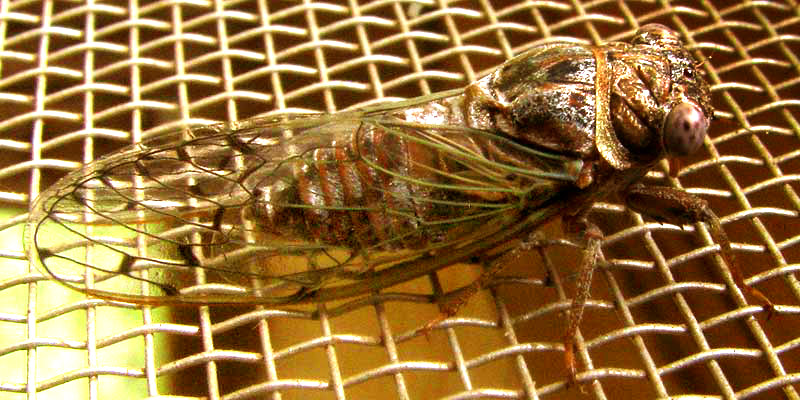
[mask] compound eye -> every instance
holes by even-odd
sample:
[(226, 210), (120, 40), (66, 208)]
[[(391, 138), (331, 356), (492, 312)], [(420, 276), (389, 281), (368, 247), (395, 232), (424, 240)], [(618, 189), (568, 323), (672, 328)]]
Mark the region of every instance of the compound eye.
[(668, 153), (673, 156), (684, 156), (692, 154), (699, 148), (702, 143), (708, 127), (709, 122), (701, 109), (696, 105), (692, 103), (681, 103), (672, 109), (666, 119), (663, 131), (665, 148)]

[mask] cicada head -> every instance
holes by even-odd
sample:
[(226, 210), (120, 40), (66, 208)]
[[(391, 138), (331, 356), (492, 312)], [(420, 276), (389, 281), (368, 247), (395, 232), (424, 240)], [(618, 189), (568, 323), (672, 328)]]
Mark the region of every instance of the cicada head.
[(631, 46), (612, 55), (613, 85), (610, 109), (617, 139), (636, 159), (646, 163), (665, 157), (680, 157), (690, 155), (699, 149), (705, 137), (713, 111), (710, 99), (710, 90), (699, 69), (700, 65), (682, 43), (677, 33), (662, 25), (650, 24), (641, 28), (631, 41)]
[(710, 89), (699, 69), (701, 63), (697, 62), (683, 45), (676, 32), (660, 24), (650, 24), (641, 28), (632, 42), (633, 44), (646, 45), (659, 49), (665, 56), (668, 61), (670, 87), (663, 105), (664, 115), (660, 128), (662, 148), (668, 156), (675, 157), (687, 156), (695, 152), (702, 144), (713, 113), (710, 97)]

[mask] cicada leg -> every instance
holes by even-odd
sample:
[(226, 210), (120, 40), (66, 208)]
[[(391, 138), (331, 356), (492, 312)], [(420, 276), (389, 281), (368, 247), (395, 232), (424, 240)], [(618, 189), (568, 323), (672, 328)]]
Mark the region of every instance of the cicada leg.
[[(568, 386), (576, 383), (577, 365), (575, 354), (575, 342), (583, 312), (591, 291), (592, 277), (600, 255), (603, 233), (597, 226), (586, 219), (586, 212), (582, 212), (575, 216), (563, 218), (565, 232), (571, 237), (567, 240), (550, 240), (543, 238), (539, 232), (533, 232), (529, 237), (501, 255), (491, 262), (480, 278), (471, 284), (460, 298), (464, 300), (460, 303), (453, 303), (459, 307), (473, 294), (491, 284), (497, 274), (505, 266), (517, 259), (526, 252), (534, 249), (543, 252), (543, 248), (555, 245), (561, 245), (574, 246), (582, 249), (581, 263), (578, 268), (578, 281), (576, 285), (576, 292), (570, 304), (568, 322), (563, 337), (565, 366), (567, 373)], [(453, 313), (458, 308), (445, 310)]]
[(537, 231), (532, 232), (526, 239), (510, 243), (489, 255), (481, 262), (486, 266), (480, 277), (468, 285), (448, 294), (439, 300), (440, 315), (420, 330), (426, 334), (438, 324), (457, 313), (476, 293), (490, 286), (505, 266), (514, 262), (527, 252), (534, 250), (542, 251), (547, 246), (572, 246), (582, 248), (583, 254), (578, 276), (577, 291), (571, 302), (567, 327), (563, 336), (565, 365), (567, 372), (568, 385), (576, 383), (577, 367), (575, 355), (575, 341), (585, 305), (590, 293), (592, 277), (599, 256), (603, 235), (599, 228), (586, 220), (585, 215), (582, 213), (575, 217), (564, 219), (566, 229), (575, 240), (558, 239), (554, 240), (546, 239)]
[(722, 227), (719, 219), (711, 209), (706, 201), (679, 189), (655, 186), (646, 186), (638, 184), (628, 188), (625, 197), (628, 207), (643, 214), (648, 215), (658, 220), (680, 225), (690, 223), (703, 222), (708, 225), (711, 237), (720, 247), (720, 254), (727, 265), (737, 287), (744, 293), (755, 299), (761, 304), (769, 319), (774, 312), (774, 306), (768, 298), (760, 291), (746, 284), (743, 274), (732, 249), (730, 240)]
[(553, 240), (545, 238), (540, 232), (534, 231), (524, 240), (514, 240), (484, 255), (477, 263), (484, 265), (484, 269), (480, 276), (468, 285), (447, 294), (438, 300), (440, 315), (435, 319), (429, 322), (422, 330), (427, 333), (435, 326), (450, 317), (457, 315), (459, 311), (475, 294), (491, 285), (497, 276), (505, 267), (521, 257), (526, 252), (554, 245), (575, 245), (567, 240)]
[(568, 385), (576, 384), (577, 366), (575, 355), (575, 342), (585, 306), (591, 292), (592, 277), (600, 256), (603, 233), (596, 225), (587, 220), (585, 214), (581, 213), (576, 217), (564, 218), (565, 230), (570, 236), (574, 237), (574, 243), (582, 249), (582, 255), (580, 264), (578, 268), (578, 279), (575, 294), (571, 301), (567, 326), (563, 336), (564, 352), (564, 360), (567, 373)]

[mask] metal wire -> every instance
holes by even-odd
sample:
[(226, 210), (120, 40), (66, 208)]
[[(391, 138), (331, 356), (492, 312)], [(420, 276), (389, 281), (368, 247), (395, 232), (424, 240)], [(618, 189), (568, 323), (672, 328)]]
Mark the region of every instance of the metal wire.
[(480, 273), (472, 267), (458, 266), (364, 299), (321, 305), (313, 310), (207, 307), (173, 310), (117, 304), (65, 292), (25, 262), (21, 230), (26, 208), (41, 190), (71, 169), (153, 134), (190, 123), (238, 120), (277, 110), (337, 111), (387, 99), (406, 98), (466, 85), (522, 50), (547, 40), (624, 41), (643, 23), (660, 22), (678, 31), (702, 61), (720, 113), (704, 149), (673, 178), (663, 170), (652, 172), (647, 181), (684, 188), (708, 200), (720, 216), (747, 271), (749, 284), (761, 288), (779, 307), (770, 321), (740, 294), (704, 226), (680, 227), (648, 222), (610, 200), (595, 207), (594, 217), (606, 232), (604, 268), (596, 282), (579, 338), (580, 380), (591, 398), (799, 399), (800, 363), (800, 286), (797, 281), (800, 235), (798, 184), (800, 177), (800, 9), (796, 1), (510, 1), (448, 2), (420, 1), (330, 2), (131, 1), (127, 6), (97, 2), (0, 1), (0, 166), (0, 199), (8, 208), (0, 232), (9, 235), (0, 253), (0, 392), (3, 398), (149, 396), (175, 395), (216, 399), (307, 398), (587, 398), (565, 384), (562, 354), (563, 313), (569, 305), (575, 250), (553, 246), (515, 266), (486, 293), (481, 293), (463, 310), (425, 335), (419, 329), (439, 315), (429, 293), (468, 282)]

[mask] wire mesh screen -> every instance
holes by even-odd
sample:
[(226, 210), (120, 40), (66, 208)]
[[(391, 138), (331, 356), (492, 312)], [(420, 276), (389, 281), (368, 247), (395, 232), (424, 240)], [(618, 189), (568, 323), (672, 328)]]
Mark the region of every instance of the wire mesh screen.
[[(351, 398), (701, 398), (796, 399), (800, 372), (800, 286), (795, 278), (800, 252), (798, 182), (800, 178), (800, 9), (795, 1), (392, 1), (352, 2), (296, 1), (149, 1), (118, 3), (9, 1), (0, 3), (0, 200), (4, 204), (0, 258), (0, 390), (3, 398), (43, 397), (136, 398), (171, 395), (204, 398)], [(548, 246), (510, 264), (489, 288), (475, 295), (458, 313), (427, 330), (420, 330), (440, 315), (435, 295), (469, 283), (482, 273), (478, 265), (458, 264), (366, 296), (307, 307), (224, 306), (160, 307), (126, 304), (93, 298), (61, 287), (28, 264), (22, 241), (26, 210), (40, 191), (85, 163), (167, 130), (290, 112), (333, 112), (463, 87), (516, 54), (541, 43), (559, 40), (587, 43), (628, 40), (640, 26), (655, 21), (674, 29), (701, 62), (719, 114), (703, 147), (673, 177), (664, 165), (648, 174), (646, 182), (682, 188), (707, 200), (721, 219), (745, 270), (747, 282), (763, 291), (777, 307), (772, 319), (740, 294), (704, 225), (683, 227), (646, 220), (622, 206), (616, 197), (595, 205), (591, 217), (605, 232), (602, 266), (598, 269), (577, 341), (580, 390), (567, 385), (562, 342), (579, 252), (568, 246)], [(541, 228), (547, 237), (561, 237), (556, 221)]]

